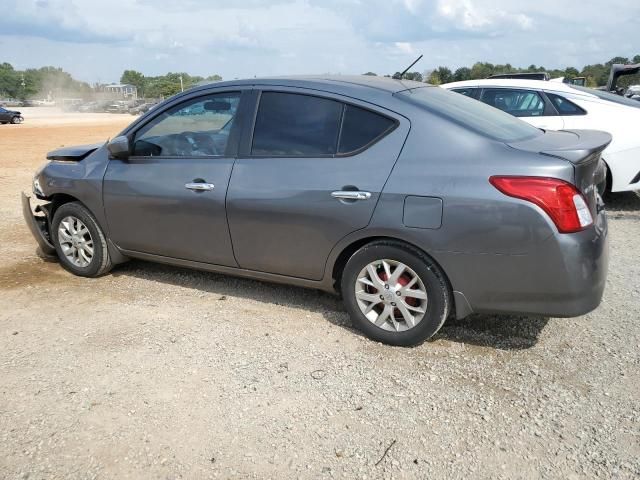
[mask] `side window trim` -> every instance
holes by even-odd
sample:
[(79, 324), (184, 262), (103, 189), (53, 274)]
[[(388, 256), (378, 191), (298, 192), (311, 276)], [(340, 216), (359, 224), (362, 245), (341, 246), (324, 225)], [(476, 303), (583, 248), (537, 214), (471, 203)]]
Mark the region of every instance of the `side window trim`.
[[(253, 109), (249, 117), (251, 121), (250, 125), (245, 130), (247, 134), (241, 143), (238, 155), (239, 158), (338, 158), (355, 156), (365, 151), (397, 129), (400, 124), (398, 119), (368, 107), (356, 104), (345, 99), (322, 95), (321, 91), (310, 93), (306, 91), (300, 91), (279, 87), (274, 88), (258, 88), (252, 91), (255, 92), (252, 105)], [(261, 97), (263, 92), (271, 92), (311, 96), (334, 101), (341, 103), (342, 107), (335, 154), (305, 155), (253, 155), (251, 152)], [(380, 135), (370, 142), (359, 149), (346, 153), (338, 153), (345, 115), (346, 108), (348, 105), (365, 110), (384, 117), (392, 121), (392, 125)]]
[(155, 161), (160, 160), (169, 160), (189, 158), (208, 159), (237, 158), (239, 149), (240, 138), (245, 126), (246, 119), (244, 114), (250, 100), (249, 96), (251, 89), (232, 87), (230, 89), (218, 90), (208, 90), (180, 98), (168, 104), (162, 109), (154, 110), (154, 114), (140, 124), (135, 124), (126, 132), (126, 136), (129, 140), (132, 149), (137, 134), (146, 127), (164, 114), (184, 104), (192, 103), (209, 96), (229, 94), (240, 94), (239, 102), (234, 123), (231, 127), (228, 141), (223, 155), (200, 155), (196, 157), (171, 155), (150, 157), (142, 155), (133, 155), (133, 150), (130, 158), (140, 162), (151, 158)]
[(543, 113), (543, 117), (554, 116), (559, 116), (560, 114), (553, 103), (548, 97), (544, 91), (538, 90), (537, 92), (543, 100), (545, 105)]

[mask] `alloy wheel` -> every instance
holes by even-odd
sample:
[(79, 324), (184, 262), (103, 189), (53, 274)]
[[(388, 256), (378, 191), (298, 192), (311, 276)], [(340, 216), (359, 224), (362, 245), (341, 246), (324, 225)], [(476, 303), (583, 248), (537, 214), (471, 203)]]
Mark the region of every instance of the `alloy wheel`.
[(358, 274), (355, 287), (355, 297), (362, 314), (372, 323), (384, 330), (395, 332), (405, 331), (414, 328), (424, 317), (427, 309), (428, 297), (425, 285), (415, 271), (405, 264), (394, 260), (385, 259), (372, 262), (365, 266)]
[(63, 218), (58, 227), (58, 240), (63, 254), (69, 262), (78, 267), (87, 267), (93, 259), (94, 253), (94, 246), (92, 237), (86, 225), (80, 220), (73, 216), (68, 216)]

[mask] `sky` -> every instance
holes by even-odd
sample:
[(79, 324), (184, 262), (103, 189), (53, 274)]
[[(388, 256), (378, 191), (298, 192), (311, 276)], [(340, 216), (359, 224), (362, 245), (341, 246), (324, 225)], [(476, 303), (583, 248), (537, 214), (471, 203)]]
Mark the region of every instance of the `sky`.
[(637, 21), (640, 16), (640, 1), (632, 0), (449, 0), (0, 0), (0, 62), (8, 62), (18, 69), (51, 65), (61, 67), (85, 82), (117, 82), (124, 69), (135, 69), (150, 76), (172, 71), (204, 76), (219, 74), (226, 79), (295, 74), (354, 74), (372, 71), (382, 75), (405, 69), (420, 53), (425, 57), (413, 70), (424, 71), (443, 65), (453, 69), (480, 61), (526, 66), (533, 64), (556, 68), (604, 62), (617, 55), (631, 57), (640, 53), (640, 37)]

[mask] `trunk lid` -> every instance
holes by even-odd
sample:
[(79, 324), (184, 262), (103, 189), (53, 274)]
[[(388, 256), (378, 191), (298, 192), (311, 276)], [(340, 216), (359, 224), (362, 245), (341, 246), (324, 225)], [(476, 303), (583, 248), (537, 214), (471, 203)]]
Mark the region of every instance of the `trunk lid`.
[(601, 195), (604, 191), (606, 183), (606, 168), (601, 158), (602, 151), (613, 141), (611, 135), (605, 132), (593, 130), (567, 130), (563, 131), (548, 131), (544, 134), (528, 140), (508, 144), (513, 148), (563, 159), (571, 163), (574, 169), (574, 184), (583, 194), (595, 219), (601, 203)]

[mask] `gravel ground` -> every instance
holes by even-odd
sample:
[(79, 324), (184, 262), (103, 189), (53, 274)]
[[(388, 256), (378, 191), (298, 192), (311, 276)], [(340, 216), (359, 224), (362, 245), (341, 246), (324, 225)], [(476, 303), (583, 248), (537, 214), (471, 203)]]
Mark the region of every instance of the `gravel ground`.
[(594, 313), (575, 319), (501, 317), (481, 315), (447, 323), (434, 340), (412, 349), (394, 348), (371, 342), (352, 329), (339, 300), (324, 293), (139, 262), (127, 263), (101, 279), (81, 279), (40, 258), (20, 215), (18, 192), (29, 187), (31, 176), (47, 150), (63, 144), (90, 143), (113, 135), (130, 119), (122, 118), (122, 125), (0, 126), (0, 440), (0, 479), (292, 478), (638, 478), (640, 474), (640, 265), (638, 261), (640, 197), (631, 193), (610, 199), (611, 258), (609, 279), (603, 303)]

